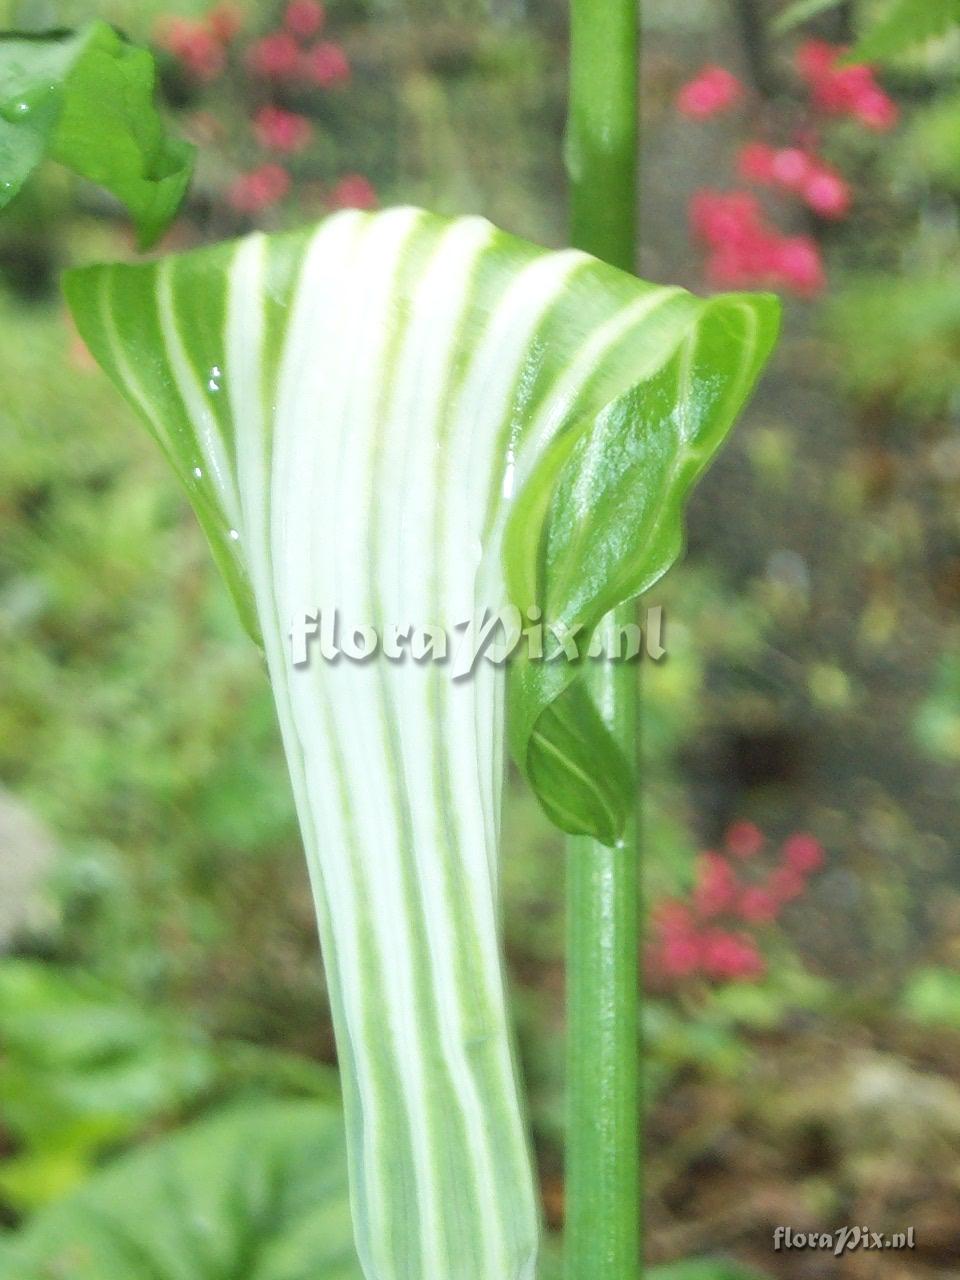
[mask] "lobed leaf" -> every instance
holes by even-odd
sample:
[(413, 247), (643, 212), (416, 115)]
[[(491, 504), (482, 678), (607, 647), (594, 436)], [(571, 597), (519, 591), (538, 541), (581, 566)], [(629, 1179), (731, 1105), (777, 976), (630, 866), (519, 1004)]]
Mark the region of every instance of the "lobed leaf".
[(80, 31), (39, 34), (0, 33), (0, 209), (12, 199), (41, 160), (48, 155), (88, 180), (106, 188), (127, 207), (137, 226), (140, 248), (154, 244), (175, 216), (189, 183), (194, 161), (194, 147), (168, 134), (154, 104), (155, 66), (150, 52), (129, 43), (104, 22), (94, 22)]

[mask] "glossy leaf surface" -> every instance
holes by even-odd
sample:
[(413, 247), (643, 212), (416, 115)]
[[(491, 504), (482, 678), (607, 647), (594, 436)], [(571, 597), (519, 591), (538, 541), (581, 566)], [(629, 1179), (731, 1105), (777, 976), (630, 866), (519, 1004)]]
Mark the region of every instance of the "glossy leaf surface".
[(155, 68), (152, 54), (127, 42), (106, 23), (96, 22), (78, 32), (57, 32), (41, 35), (0, 32), (0, 209), (12, 199), (44, 156), (49, 156), (81, 176), (109, 190), (128, 208), (137, 226), (140, 247), (147, 248), (156, 241), (170, 223), (183, 199), (193, 169), (194, 147), (168, 134), (154, 104)]

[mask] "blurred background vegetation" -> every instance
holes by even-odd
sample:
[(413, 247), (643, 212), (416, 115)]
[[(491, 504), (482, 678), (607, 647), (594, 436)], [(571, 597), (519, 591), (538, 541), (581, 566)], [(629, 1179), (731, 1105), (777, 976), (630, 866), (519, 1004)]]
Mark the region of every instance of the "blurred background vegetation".
[[(736, 982), (651, 968), (644, 1031), (648, 1062), (648, 1254), (655, 1261), (722, 1253), (776, 1276), (930, 1280), (960, 1276), (960, 573), (960, 41), (955, 33), (891, 53), (879, 70), (901, 118), (883, 137), (837, 119), (815, 141), (853, 189), (851, 216), (829, 222), (771, 197), (771, 217), (814, 244), (827, 273), (811, 297), (787, 300), (784, 342), (754, 404), (691, 506), (687, 557), (649, 597), (665, 609), (667, 658), (643, 668), (647, 898), (651, 908), (691, 893), (699, 852), (754, 823), (773, 852), (794, 832), (813, 832), (827, 862), (775, 922), (750, 925), (764, 969)], [(0, 220), (0, 1262), (4, 1280), (231, 1276), (243, 1280), (355, 1277), (346, 1241), (333, 1045), (303, 861), (263, 663), (241, 632), (198, 530), (161, 457), (71, 333), (57, 287), (64, 264), (133, 255), (128, 226), (104, 197), (49, 166)], [(479, 212), (531, 240), (564, 243), (565, 14), (561, 0), (330, 0), (311, 69), (281, 74), (285, 49), (255, 44), (282, 22), (279, 3), (217, 9), (241, 25), (222, 58), (176, 20), (209, 15), (201, 0), (0, 0), (0, 24), (35, 29), (104, 17), (159, 49), (164, 100), (202, 152), (193, 196), (165, 251), (260, 226), (289, 226), (343, 203), (421, 203), (445, 212)], [(787, 143), (808, 127), (791, 58), (800, 39), (846, 42), (885, 5), (832, 5), (800, 29), (778, 34), (776, 0), (646, 0), (642, 275), (705, 289), (704, 262), (686, 227), (688, 199), (702, 187), (728, 189), (737, 148), (756, 136)], [(503, 874), (507, 947), (547, 1222), (562, 1227), (562, 852), (533, 800), (511, 783)], [(828, 1230), (849, 1223), (917, 1232), (912, 1254), (772, 1254), (773, 1226)], [(735, 109), (697, 123), (676, 109), (677, 91), (707, 63), (723, 64), (746, 85)], [(309, 137), (279, 159), (262, 114), (272, 104), (310, 121)], [(3, 1252), (26, 1230), (33, 1262)]]

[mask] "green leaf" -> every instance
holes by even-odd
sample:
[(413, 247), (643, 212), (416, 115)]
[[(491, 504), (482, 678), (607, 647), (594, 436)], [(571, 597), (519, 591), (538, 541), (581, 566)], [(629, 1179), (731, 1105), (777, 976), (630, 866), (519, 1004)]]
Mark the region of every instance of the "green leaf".
[(377, 1279), (447, 1275), (457, 1266), (474, 1280), (532, 1276), (537, 1243), (535, 1198), (513, 1064), (499, 950), (496, 882), (506, 699), (514, 756), (557, 824), (616, 840), (634, 783), (578, 678), (585, 668), (547, 648), (547, 663), (518, 658), (505, 669), (480, 657), (467, 680), (456, 655), (449, 662), (324, 660), (315, 642), (303, 664), (291, 652), (291, 625), (316, 609), (347, 638), (355, 627), (436, 626), (457, 646), (462, 622), (514, 606), (530, 619), (536, 606), (550, 626), (581, 625), (583, 641), (607, 611), (657, 580), (680, 551), (682, 502), (748, 395), (776, 336), (778, 305), (768, 296), (697, 299), (681, 290), (647, 284), (576, 251), (548, 252), (504, 234), (478, 218), (447, 220), (411, 208), (371, 214), (343, 212), (302, 233), (245, 239), (152, 264), (88, 268), (67, 275), (67, 297), (89, 348), (147, 422), (191, 498), (247, 625), (264, 644), (310, 865), (340, 1051), (361, 1257)]
[(195, 148), (167, 133), (154, 104), (155, 68), (152, 54), (127, 42), (106, 23), (95, 22), (77, 33), (57, 32), (41, 35), (0, 32), (0, 209), (11, 200), (46, 154), (115, 195), (129, 210), (137, 226), (140, 248), (147, 248), (155, 242), (171, 222), (185, 194), (192, 171)]
[[(536, 598), (546, 619), (565, 633), (580, 625), (585, 643), (609, 610), (650, 588), (679, 556), (682, 546), (682, 512), (688, 492), (717, 449), (753, 387), (777, 332), (778, 306), (772, 298), (733, 296), (703, 301), (687, 297), (666, 303), (673, 315), (652, 313), (644, 334), (653, 350), (655, 362), (634, 385), (610, 401), (585, 429), (575, 429), (544, 454), (511, 516), (505, 547), (506, 573), (513, 600)], [(583, 689), (582, 663), (517, 661), (511, 667), (510, 740), (514, 758), (530, 779), (551, 819), (562, 829), (612, 843), (620, 836), (635, 795), (635, 782)], [(603, 374), (614, 387), (618, 360), (635, 361), (639, 332), (630, 331), (606, 353)], [(537, 507), (545, 511), (543, 541), (535, 547), (529, 533)]]
[(362, 1280), (352, 1243), (342, 1123), (338, 1108), (314, 1102), (269, 1101), (232, 1108), (124, 1156), (93, 1177), (75, 1194), (35, 1216), (24, 1231), (6, 1242), (7, 1252), (0, 1257), (4, 1280), (167, 1280), (220, 1280), (226, 1276), (267, 1280)]
[(772, 25), (772, 30), (777, 34), (782, 34), (831, 9), (839, 7), (843, 0), (796, 0), (777, 16)]
[(870, 27), (848, 56), (850, 61), (860, 62), (884, 60), (900, 55), (918, 43), (945, 35), (954, 26), (960, 24), (960, 0), (895, 0), (892, 5), (880, 21)]

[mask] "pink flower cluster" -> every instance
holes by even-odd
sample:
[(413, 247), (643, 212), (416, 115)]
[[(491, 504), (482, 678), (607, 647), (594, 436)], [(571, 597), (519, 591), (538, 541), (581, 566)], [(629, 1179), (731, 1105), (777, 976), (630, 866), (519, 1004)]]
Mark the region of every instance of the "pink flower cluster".
[(797, 71), (807, 84), (813, 105), (826, 114), (849, 117), (876, 131), (887, 131), (894, 127), (899, 117), (899, 108), (878, 83), (872, 68), (864, 64), (840, 65), (847, 50), (820, 40), (809, 40), (799, 47), (796, 56)]
[(189, 75), (200, 81), (215, 80), (227, 67), (227, 47), (241, 29), (243, 20), (239, 10), (227, 3), (218, 5), (204, 17), (196, 19), (185, 17), (162, 18), (158, 23), (156, 34), (157, 43), (179, 61)]
[(813, 296), (824, 288), (825, 278), (821, 256), (816, 242), (808, 235), (786, 236), (767, 220), (756, 196), (740, 191), (725, 193), (705, 189), (695, 193), (690, 206), (691, 231), (709, 248), (707, 271), (711, 284), (721, 288), (758, 284), (788, 288), (802, 296)]
[[(247, 98), (270, 91), (285, 82), (327, 90), (347, 83), (352, 75), (349, 60), (340, 43), (317, 39), (326, 24), (326, 11), (320, 0), (289, 0), (279, 27), (248, 42), (236, 65), (262, 84), (243, 96)], [(312, 143), (314, 128), (310, 119), (271, 102), (256, 109), (249, 123), (257, 147), (271, 155), (262, 164), (238, 175), (227, 190), (227, 202), (239, 213), (252, 216), (284, 200), (294, 184), (291, 175), (277, 158), (305, 151)], [(233, 4), (220, 3), (201, 18), (164, 18), (157, 25), (157, 43), (174, 57), (189, 77), (207, 83), (219, 77), (230, 64), (230, 50), (243, 28), (243, 15)], [(331, 189), (326, 200), (330, 207), (374, 207), (378, 199), (372, 185), (359, 174), (347, 174)], [(209, 113), (199, 113), (207, 138), (227, 133)]]
[(319, 41), (313, 44), (306, 44), (320, 33), (326, 19), (324, 7), (315, 0), (292, 0), (286, 9), (283, 27), (265, 35), (253, 43), (247, 51), (247, 66), (255, 76), (276, 81), (297, 80), (323, 88), (330, 88), (348, 82), (351, 72), (349, 61), (341, 45), (331, 41)]
[[(809, 298), (825, 288), (826, 278), (819, 248), (812, 236), (785, 236), (765, 217), (757, 200), (746, 192), (721, 193), (705, 189), (695, 193), (690, 210), (691, 228), (709, 249), (707, 272), (711, 282), (720, 287), (768, 286), (784, 288)], [(807, 130), (802, 143), (779, 147), (753, 140), (741, 148), (736, 162), (739, 179), (800, 199), (818, 218), (836, 220), (846, 217), (852, 205), (852, 189), (843, 176), (815, 154), (812, 129)], [(843, 64), (844, 48), (811, 39), (798, 48), (796, 69), (808, 92), (811, 108), (828, 116), (847, 116), (874, 130), (889, 130), (898, 120), (898, 107), (879, 85), (871, 66)], [(708, 64), (680, 90), (676, 102), (678, 110), (690, 119), (706, 120), (738, 104), (747, 95), (743, 85), (726, 69)]]
[(848, 213), (852, 202), (851, 187), (838, 172), (810, 152), (799, 147), (775, 148), (761, 142), (752, 142), (745, 145), (739, 153), (737, 167), (739, 176), (748, 181), (773, 187), (797, 195), (819, 216), (830, 219), (841, 219)]
[(804, 894), (811, 875), (821, 869), (825, 860), (824, 848), (814, 836), (798, 832), (785, 841), (775, 864), (745, 881), (738, 863), (749, 863), (763, 853), (767, 840), (754, 823), (738, 821), (726, 833), (723, 852), (707, 851), (699, 856), (695, 886), (688, 900), (674, 899), (663, 902), (654, 910), (648, 964), (653, 974), (669, 981), (698, 976), (714, 982), (758, 980), (765, 973), (765, 962), (756, 938), (745, 926), (762, 927), (775, 923), (784, 907)]

